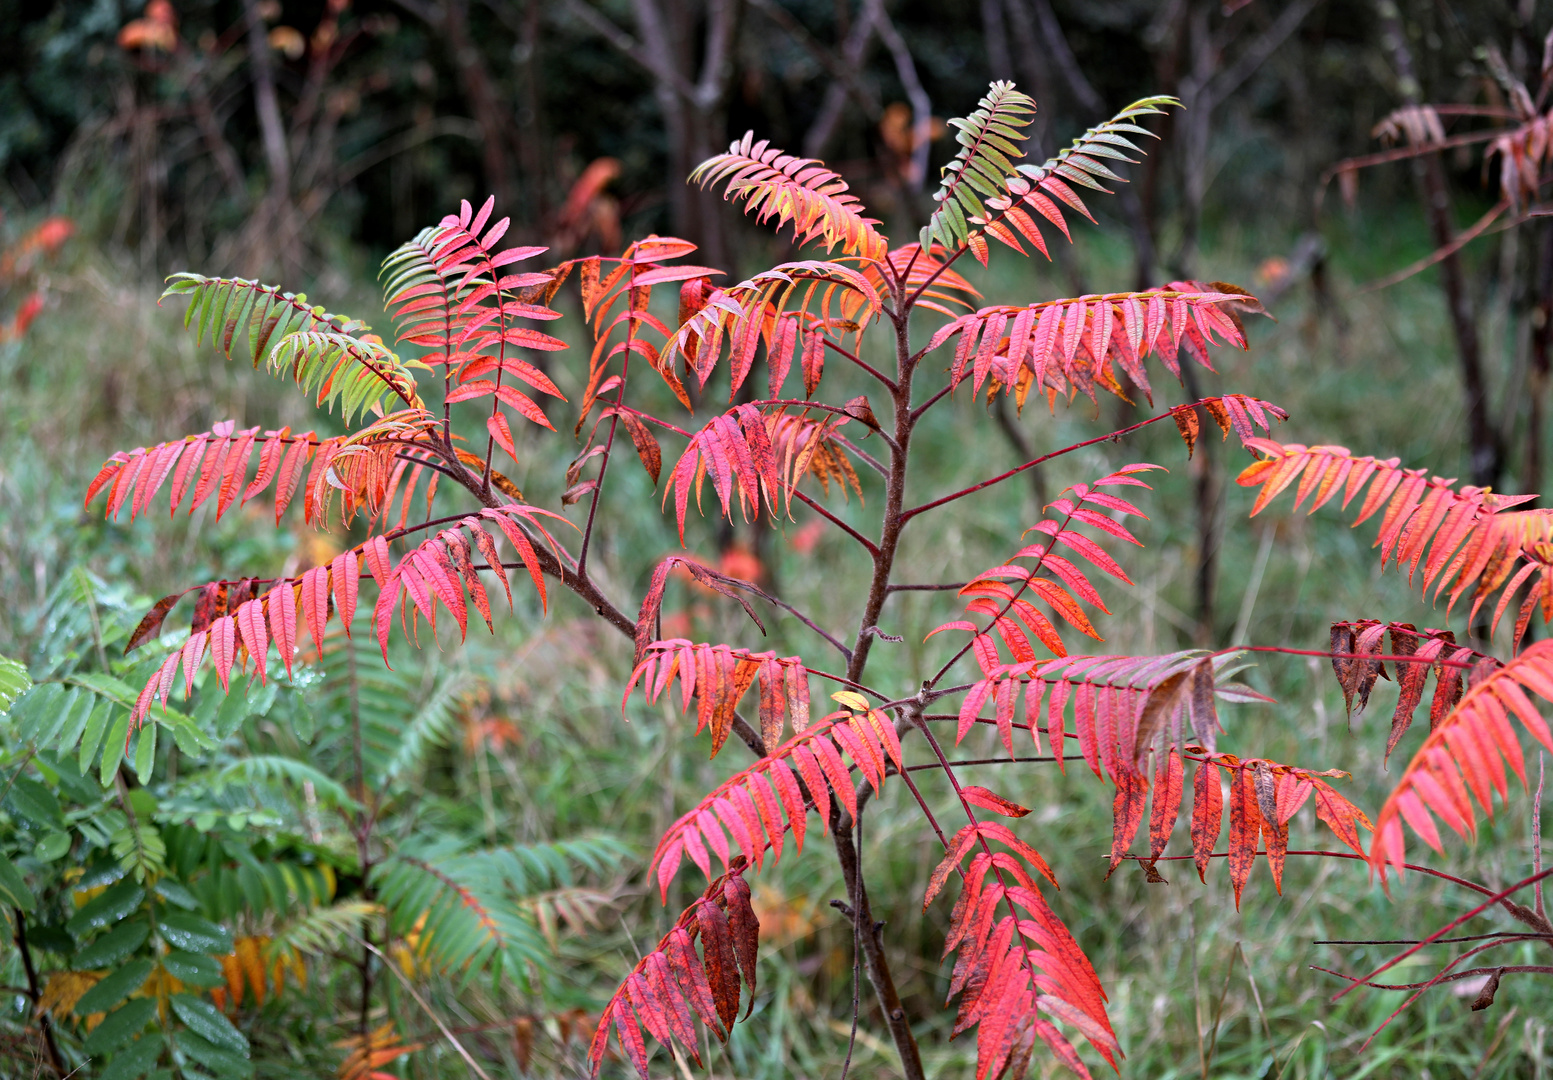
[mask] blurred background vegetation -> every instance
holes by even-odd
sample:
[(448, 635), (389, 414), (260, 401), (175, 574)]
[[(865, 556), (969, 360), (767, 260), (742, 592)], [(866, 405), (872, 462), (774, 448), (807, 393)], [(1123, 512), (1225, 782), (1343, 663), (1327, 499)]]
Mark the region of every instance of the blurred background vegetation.
[[(1251, 326), (1252, 349), (1149, 402), (1006, 412), (963, 399), (937, 417), (918, 492), (938, 493), (1204, 393), (1250, 393), (1288, 408), (1287, 441), (1330, 442), (1513, 491), (1541, 488), (1553, 226), (1527, 214), (1463, 247), (1459, 257), (1382, 290), (1365, 288), (1440, 246), (1427, 175), (1404, 162), (1329, 179), (1336, 162), (1379, 149), (1372, 129), (1409, 100), (1473, 107), (1444, 115), (1451, 137), (1492, 127), (1516, 79), (1539, 94), (1553, 13), (1535, 1), (1197, 0), (324, 0), (8, 0), (0, 20), (0, 651), (35, 671), (132, 669), (113, 652), (153, 597), (224, 573), (291, 574), (331, 558), (343, 536), (271, 529), (255, 515), (108, 524), (80, 507), (86, 484), (106, 455), (216, 423), (328, 425), (281, 385), (196, 347), (155, 299), (163, 275), (184, 268), (277, 280), (372, 322), (377, 262), (424, 223), (493, 192), (517, 242), (548, 244), (559, 259), (658, 231), (695, 239), (706, 262), (742, 272), (784, 256), (788, 247), (682, 181), (693, 165), (745, 131), (836, 166), (899, 242), (926, 219), (925, 182), (954, 151), (941, 120), (970, 110), (990, 79), (1011, 77), (1038, 99), (1039, 157), (1136, 97), (1165, 92), (1183, 99), (1119, 198), (1089, 200), (1099, 216), (1048, 264), (997, 253), (976, 284), (995, 302), (1133, 288), (1183, 277), (1237, 281), (1265, 298), (1277, 321)], [(587, 1017), (668, 921), (640, 873), (660, 831), (740, 762), (704, 760), (679, 716), (619, 701), (631, 655), (565, 596), (469, 641), (402, 657), (380, 696), (384, 851), (574, 844), (577, 896), (559, 908), (509, 890), (515, 916), (537, 928), (529, 970), (470, 973), (405, 963), (406, 974), (494, 1075), (579, 1076)], [(1035, 810), (1029, 835), (1065, 884), (1056, 906), (1100, 968), (1131, 1076), (1545, 1077), (1553, 1073), (1549, 984), (1509, 981), (1485, 1012), (1448, 988), (1434, 991), (1360, 1049), (1398, 1000), (1378, 991), (1328, 1002), (1338, 984), (1310, 966), (1362, 969), (1383, 951), (1316, 941), (1401, 937), (1466, 910), (1462, 892), (1414, 878), (1386, 898), (1358, 865), (1292, 861), (1281, 898), (1259, 870), (1238, 913), (1222, 873), (1201, 887), (1179, 868), (1160, 886), (1128, 872), (1104, 881), (1110, 796), (1083, 774), (1000, 769), (987, 780)], [(1188, 464), (1175, 437), (1154, 428), (980, 497), (911, 539), (900, 580), (952, 580), (1002, 559), (1045, 497), (1127, 460), (1157, 460), (1173, 470), (1148, 497), (1131, 589), (1108, 592), (1107, 651), (1138, 653), (1252, 640), (1321, 649), (1331, 620), (1377, 617), (1444, 625), (1332, 514), (1245, 518), (1251, 502), (1232, 484), (1244, 454), (1214, 445)], [(753, 1016), (707, 1064), (715, 1077), (835, 1076), (851, 1015), (851, 929), (827, 904), (843, 890), (824, 855), (787, 860), (757, 877), (765, 966)], [(322, 819), (284, 782), (192, 789), (188, 778), (288, 754), (341, 781), (339, 669), (320, 670), (223, 724), (225, 741), (179, 779), (170, 744), (146, 781), (165, 829), (192, 819), (195, 804), (226, 816), (203, 827), (337, 870), (341, 899), (360, 886), (348, 812)], [(1391, 690), (1351, 723), (1321, 662), (1270, 657), (1249, 678), (1281, 704), (1233, 707), (1222, 747), (1355, 774), (1348, 793), (1373, 812), (1390, 786), (1381, 761)], [(935, 1076), (969, 1075), (974, 1052), (947, 1039), (946, 972), (912, 958), (937, 956), (948, 912), (916, 903), (936, 857), (909, 804), (887, 792), (868, 821), (874, 901)], [(233, 1009), (260, 1076), (332, 1075), (357, 1024), (354, 967), (313, 960), (310, 980)], [(854, 550), (800, 518), (781, 532), (696, 527), (730, 572), (764, 577), (825, 624), (849, 617), (843, 585), (866, 569)], [(875, 651), (876, 684), (914, 686), (942, 656), (912, 632), (953, 616), (953, 595), (905, 594), (887, 614), (905, 642)], [(1530, 799), (1520, 793), (1477, 843), (1433, 864), (1492, 883), (1515, 881), (1529, 866)], [(426, 1048), (380, 1068), (403, 1078), (467, 1075), (422, 1011), (385, 972), (373, 1021)], [(599, 574), (620, 597), (634, 596), (676, 537), (662, 519), (634, 514), (600, 538)], [(1459, 233), (1496, 203), (1498, 175), (1470, 143), (1439, 155), (1449, 225)], [(517, 480), (531, 501), (559, 510), (568, 449), (528, 435)], [(717, 602), (684, 586), (682, 630), (756, 647)], [(866, 998), (854, 1071), (893, 1075)], [(19, 996), (3, 1018), (18, 1075), (33, 1076), (20, 1035), (31, 1005)], [(287, 914), (258, 907), (231, 916), (241, 934), (278, 934)], [(1485, 444), (1462, 386), (1467, 344), (1481, 373)], [(762, 646), (790, 654), (813, 643), (780, 619)], [(656, 499), (643, 475), (622, 469), (612, 500)], [(570, 398), (586, 376), (572, 351), (551, 372)], [(7, 733), (5, 776), (22, 775), (30, 751)], [(563, 295), (561, 334), (581, 345), (575, 301)]]

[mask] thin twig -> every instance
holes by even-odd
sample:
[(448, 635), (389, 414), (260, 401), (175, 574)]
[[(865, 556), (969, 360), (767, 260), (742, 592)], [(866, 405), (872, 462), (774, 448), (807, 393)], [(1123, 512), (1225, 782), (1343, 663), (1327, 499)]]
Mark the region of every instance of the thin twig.
[(877, 558), (879, 554), (879, 548), (855, 529), (822, 505), (803, 493), (794, 489), (791, 494), (812, 509), (841, 529), (865, 548), (871, 556)]
[(1173, 409), (1124, 428), (1050, 452), (982, 482), (904, 511), (902, 515), (903, 522), (934, 508), (978, 492), (1052, 459), (1098, 443), (1116, 441), (1124, 436), (1147, 426), (1172, 417), (1183, 408), (1194, 408), (1209, 401), (1217, 401), (1217, 398), (1206, 398), (1191, 405)]
[(791, 604), (767, 592), (752, 582), (736, 578), (723, 578), (724, 582), (730, 586), (748, 591), (769, 603), (786, 611), (837, 649), (849, 663), (851, 659), (852, 650)]
[[(410, 981), (399, 970), (397, 966), (375, 946), (363, 939), (357, 938), (358, 943), (378, 957), (385, 967), (390, 970), (427, 1016), (475, 1074), (483, 1080), (492, 1080), (465, 1048), (455, 1035), (432, 1009)], [(347, 936), (356, 937), (347, 931)]]
[(1370, 988), (1389, 990), (1420, 990), (1458, 980), (1482, 975), (1519, 973), (1553, 974), (1553, 966), (1543, 965), (1529, 965), (1482, 967), (1441, 975), (1424, 982), (1401, 984), (1385, 984), (1362, 979), (1316, 965), (1311, 965), (1311, 969), (1334, 975), (1349, 982), (1351, 987), (1360, 985)]
[(893, 393), (897, 388), (897, 383), (864, 361), (851, 351), (846, 349), (827, 336), (821, 335), (824, 344), (872, 376), (886, 387)]
[[(1054, 762), (1059, 760), (1053, 756), (1025, 756), (1023, 757), (1012, 757), (950, 760), (946, 763), (952, 766), (970, 766), (1015, 763), (1037, 763)], [(926, 764), (906, 767), (905, 772), (933, 769), (941, 769), (941, 765), (937, 763)]]
[[(1387, 962), (1364, 977), (1369, 980), (1389, 969), (1415, 953), (1425, 945), (1433, 943), (1443, 937), (1458, 926), (1511, 896), (1517, 891), (1535, 884), (1553, 874), (1553, 869), (1548, 869), (1523, 879), (1492, 895), (1484, 902)], [(1333, 1001), (1340, 999), (1351, 990), (1352, 986), (1333, 996)]]

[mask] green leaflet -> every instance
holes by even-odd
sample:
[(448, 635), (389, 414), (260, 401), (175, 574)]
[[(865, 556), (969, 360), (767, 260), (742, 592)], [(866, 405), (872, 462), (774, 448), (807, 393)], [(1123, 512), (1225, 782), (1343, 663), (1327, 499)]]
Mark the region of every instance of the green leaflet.
[(80, 970), (89, 970), (111, 966), (124, 960), (147, 940), (150, 930), (149, 922), (142, 920), (126, 920), (76, 954), (72, 961), (73, 967)]
[(45, 828), (60, 827), (64, 822), (58, 799), (47, 786), (28, 776), (15, 776), (10, 783), (10, 789), (6, 796), (6, 804), (10, 810), (33, 824)]
[(228, 1053), (246, 1059), (249, 1052), (248, 1039), (211, 1003), (188, 994), (175, 994), (169, 999), (174, 1013), (199, 1037)]
[[(128, 1044), (133, 1037), (139, 1034), (156, 1014), (156, 1001), (148, 997), (134, 999), (108, 1015), (84, 1040), (84, 1049), (92, 1056), (112, 1051)], [(154, 1044), (158, 1041), (148, 1038), (141, 1040), (137, 1047), (149, 1042)], [(126, 1076), (139, 1075), (133, 1072), (125, 1072)]]
[[(995, 83), (970, 117), (950, 121), (961, 147), (955, 159), (944, 167), (942, 185), (934, 197), (940, 205), (918, 237), (924, 250), (938, 242), (951, 252), (967, 245), (972, 237), (1033, 189), (1047, 188), (1054, 199), (1088, 215), (1076, 198), (1052, 184), (1068, 183), (1108, 193), (1099, 180), (1123, 181), (1098, 158), (1134, 162), (1124, 151), (1143, 152), (1122, 133), (1148, 135), (1152, 133), (1130, 121), (1180, 104), (1173, 97), (1157, 96), (1136, 101), (1105, 122), (1091, 128), (1053, 158), (1038, 166), (1013, 161), (1020, 153), (1009, 139), (1022, 137), (1017, 130), (1027, 125), (1035, 107), (1033, 101), (1013, 88), (1013, 83)], [(973, 190), (988, 199), (985, 209), (979, 208)]]
[(162, 958), (162, 966), (173, 976), (188, 986), (211, 987), (224, 984), (225, 978), (219, 963), (210, 956), (173, 949)]
[(192, 952), (223, 955), (231, 951), (233, 945), (230, 933), (223, 927), (191, 913), (170, 911), (164, 913), (157, 923), (157, 931), (162, 940), (174, 948)]
[(144, 898), (144, 889), (131, 879), (124, 879), (113, 885), (83, 906), (66, 923), (67, 930), (77, 938), (121, 920), (138, 907)]
[(230, 1051), (196, 1034), (191, 1024), (191, 1030), (178, 1033), (175, 1037), (179, 1049), (196, 1062), (208, 1068), (218, 1077), (245, 1077), (253, 1075), (254, 1067), (246, 1057)]
[(32, 680), (23, 664), (0, 655), (0, 716), (6, 715), (14, 702), (33, 687)]
[(249, 787), (256, 783), (280, 781), (299, 787), (310, 781), (320, 806), (359, 808), (359, 804), (349, 794), (343, 786), (318, 769), (304, 762), (278, 755), (253, 755), (233, 762), (216, 774), (214, 784), (217, 789), (234, 784)]
[(36, 903), (35, 897), (12, 862), (0, 853), (0, 900), (29, 914), (34, 908)]
[(172, 275), (162, 297), (187, 296), (185, 326), (194, 329), (197, 344), (207, 337), (229, 359), (244, 340), (243, 352), (255, 367), (266, 361), (273, 372), (287, 375), (321, 407), (338, 407), (345, 422), (391, 396), (414, 408), (422, 407), (411, 366), (382, 344), (366, 338), (371, 327), (360, 321), (328, 313), (323, 308), (308, 305), (305, 294), (294, 294), (253, 281), (183, 273)]
[[(82, 1016), (97, 1012), (106, 1012), (144, 985), (154, 967), (153, 961), (147, 958), (134, 960), (108, 975), (84, 993), (76, 1005), (76, 1012)], [(144, 1021), (132, 1030), (138, 1031)]]
[(98, 1080), (137, 1080), (153, 1068), (160, 1056), (164, 1041), (156, 1035), (148, 1035), (135, 1040), (126, 1048), (117, 1053), (109, 1064), (96, 1073)]
[(544, 891), (572, 885), (577, 865), (597, 873), (628, 854), (624, 846), (608, 837), (592, 837), (542, 845), (509, 847), (462, 852), (456, 842), (446, 841), (396, 854), (374, 868), (373, 883), (379, 899), (388, 910), (391, 931), (403, 934), (426, 913), (420, 932), (423, 954), (436, 967), (449, 970), (515, 961), (513, 971), (522, 971), (522, 961), (545, 964), (551, 950), (533, 922), (529, 906), (521, 901)]

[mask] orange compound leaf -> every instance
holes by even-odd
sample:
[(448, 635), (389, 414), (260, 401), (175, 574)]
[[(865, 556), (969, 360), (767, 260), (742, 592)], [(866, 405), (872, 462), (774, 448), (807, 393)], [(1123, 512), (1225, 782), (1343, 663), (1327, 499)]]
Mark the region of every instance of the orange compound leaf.
[(1187, 748), (1198, 760), (1191, 825), (1194, 860), (1203, 881), (1220, 831), (1223, 802), (1218, 771), (1223, 770), (1230, 789), (1230, 836), (1228, 854), (1232, 882), (1239, 897), (1255, 863), (1259, 841), (1264, 844), (1275, 887), (1280, 888), (1288, 842), (1288, 822), (1314, 797), (1316, 818), (1357, 855), (1365, 856), (1358, 829), (1371, 829), (1370, 819), (1326, 781), (1348, 774), (1335, 770), (1317, 772), (1264, 759), (1239, 759), (1234, 755), (1201, 752), (1201, 748)]
[[(233, 667), (252, 659), (261, 682), (266, 678), (266, 650), (273, 645), (290, 674), (296, 653), (299, 612), (314, 645), (322, 653), (328, 622), (338, 614), (348, 630), (357, 606), (363, 563), (380, 587), (372, 624), (385, 657), (394, 614), (408, 591), (416, 614), (432, 621), (439, 601), (465, 625), (465, 588), (490, 628), (490, 601), (477, 572), (493, 573), (509, 588), (493, 539), (480, 525), (494, 521), (518, 549), (544, 600), (543, 580), (527, 527), (553, 545), (554, 541), (540, 519), (564, 517), (529, 506), (507, 505), (461, 520), (460, 528), (469, 532), (487, 561), (483, 567), (474, 566), (468, 541), (457, 528), (444, 530), (392, 564), (386, 539), (379, 535), (339, 555), (330, 564), (306, 571), (300, 578), (279, 580), (261, 594), (258, 580), (210, 583), (200, 589), (190, 639), (166, 661), (182, 663), (187, 693), (192, 692), (193, 674), (208, 652), (224, 690)], [(132, 723), (142, 722), (157, 696), (166, 705), (172, 678), (166, 663), (151, 676), (132, 711)], [(137, 627), (135, 646), (152, 639), (182, 593), (159, 601)]]
[(1553, 751), (1553, 738), (1533, 699), (1553, 700), (1553, 640), (1533, 643), (1505, 665), (1482, 676), (1443, 717), (1408, 764), (1379, 813), (1370, 854), (1371, 867), (1385, 880), (1389, 867), (1395, 866), (1399, 875), (1404, 862), (1404, 822), (1435, 851), (1444, 851), (1433, 818), (1437, 817), (1463, 838), (1476, 834), (1477, 818), (1474, 800), (1487, 816), (1493, 816), (1493, 793), (1509, 797), (1504, 761), (1525, 786), (1524, 756), (1511, 720), (1517, 720), (1537, 742)]
[[(1208, 348), (1223, 343), (1242, 349), (1248, 348), (1236, 309), (1262, 311), (1260, 303), (1234, 285), (1174, 282), (1160, 289), (1047, 301), (1022, 307), (990, 306), (962, 316), (940, 328), (930, 341), (930, 350), (960, 334), (950, 382), (971, 376), (975, 394), (987, 385), (1004, 394), (1016, 393), (1021, 406), (1031, 390), (1073, 398), (1080, 392), (1095, 401), (1097, 389), (1125, 397), (1120, 375), (1126, 375), (1152, 403), (1152, 391), (1143, 362), (1152, 352), (1175, 378), (1181, 379), (1179, 354), (1184, 351), (1200, 365), (1213, 371)], [(1268, 430), (1269, 417), (1287, 417), (1278, 407), (1241, 395), (1231, 395), (1206, 408), (1223, 429), (1232, 426), (1243, 439), (1251, 437), (1253, 424)]]
[[(750, 1008), (753, 1004), (759, 924), (743, 874), (747, 861), (741, 856), (734, 859), (728, 871), (711, 882), (704, 894), (681, 913), (673, 928), (629, 973), (604, 1009), (587, 1054), (592, 1076), (597, 1078), (612, 1035), (640, 1077), (648, 1078), (649, 1052), (642, 1029), (658, 1044), (671, 1048), (677, 1042), (699, 1066), (701, 1060), (694, 1022), (697, 1018), (721, 1041), (725, 1041), (738, 1013), (742, 985), (748, 985)], [(696, 953), (696, 938), (701, 940), (701, 953)]]
[[(1088, 577), (1071, 561), (1053, 553), (1058, 544), (1124, 582), (1131, 583), (1119, 565), (1094, 540), (1068, 527), (1078, 522), (1136, 544), (1136, 538), (1104, 510), (1118, 516), (1145, 516), (1132, 504), (1100, 488), (1122, 486), (1148, 487), (1134, 474), (1162, 467), (1135, 463), (1090, 484), (1078, 484), (1066, 490), (1047, 508), (1061, 516), (1045, 518), (1030, 530), (1051, 537), (1046, 543), (1031, 545), (1014, 554), (1013, 559), (1034, 559), (1034, 566), (1002, 565), (985, 571), (960, 591), (971, 597), (966, 612), (994, 616), (984, 630), (963, 619), (939, 626), (926, 636), (951, 629), (970, 629), (978, 639), (995, 628), (1018, 664), (1033, 660), (1037, 645), (1061, 657), (1067, 652), (1052, 623), (1032, 605), (1031, 600), (1043, 600), (1063, 619), (1089, 636), (1099, 639), (1074, 594), (1106, 610)], [(996, 647), (974, 650), (985, 675), (999, 663)], [(1037, 576), (1043, 570), (1051, 571), (1059, 581)]]
[(795, 732), (804, 729), (809, 709), (807, 674), (800, 657), (778, 658), (774, 652), (753, 653), (748, 650), (673, 639), (652, 643), (631, 676), (622, 699), (622, 710), (640, 681), (649, 705), (671, 690), (677, 676), (680, 684), (682, 710), (688, 709), (692, 696), (699, 700), (697, 733), (709, 724), (713, 733), (714, 757), (731, 728), (734, 711), (751, 686), (758, 685), (762, 739), (768, 747), (781, 742), (784, 718), (791, 715)]
[[(751, 371), (759, 345), (765, 342), (771, 378), (786, 371), (787, 324), (796, 322), (806, 337), (831, 333), (839, 340), (849, 333), (860, 339), (865, 325), (882, 312), (881, 294), (865, 273), (840, 263), (812, 260), (782, 264), (730, 287), (710, 290), (703, 305), (684, 321), (652, 364), (664, 378), (677, 383), (675, 356), (683, 357), (703, 387), (726, 350), (731, 369), (731, 390), (736, 393)], [(804, 350), (819, 349), (823, 343), (808, 342)], [(806, 388), (812, 375), (806, 369)]]
[(1546, 510), (1508, 512), (1510, 508), (1536, 496), (1501, 496), (1476, 487), (1453, 488), (1454, 481), (1428, 475), (1425, 470), (1402, 470), (1399, 460), (1356, 456), (1345, 447), (1281, 444), (1269, 439), (1251, 439), (1245, 444), (1262, 458), (1243, 470), (1237, 481), (1242, 486), (1261, 488), (1251, 513), (1255, 515), (1298, 479), (1294, 510), (1310, 500), (1309, 513), (1341, 494), (1344, 509), (1368, 488), (1353, 525), (1380, 514), (1377, 544), (1381, 549), (1381, 564), (1408, 565), (1410, 582), (1422, 565), (1421, 589), (1426, 593), (1433, 585), (1435, 598), (1449, 590), (1448, 610), (1471, 589), (1473, 617), (1488, 595), (1511, 580), (1520, 558), (1544, 566), (1550, 553), (1545, 546), (1553, 537), (1553, 519)]
[(683, 545), (685, 519), (692, 490), (700, 507), (702, 480), (709, 475), (725, 516), (732, 520), (732, 502), (736, 497), (746, 520), (760, 517), (763, 499), (774, 519), (782, 486), (780, 468), (764, 417), (753, 405), (740, 405), (725, 415), (714, 419), (695, 435), (670, 474), (663, 496), (665, 505), (673, 497), (680, 538)]
[[(1086, 1077), (1089, 1073), (1067, 1039), (1051, 1021), (1055, 1019), (1078, 1030), (1113, 1066), (1120, 1048), (1107, 1016), (1105, 994), (1091, 964), (1018, 861), (1008, 854), (978, 852), (964, 874), (965, 883), (955, 905), (946, 939), (945, 956), (958, 952), (948, 996), (961, 998), (954, 1034), (978, 1026), (976, 1076), (985, 1080), (1001, 1075), (1010, 1062), (1020, 1069), (1039, 1037), (1061, 1060)], [(966, 833), (985, 825), (962, 828), (934, 879), (940, 885), (967, 850)]]
[(858, 800), (846, 758), (850, 758), (860, 771), (882, 782), (883, 751), (868, 736), (868, 724), (841, 711), (814, 723), (753, 764), (724, 781), (665, 831), (648, 863), (648, 879), (655, 880), (666, 903), (668, 887), (687, 855), (708, 877), (712, 877), (709, 853), (726, 861), (730, 852), (729, 837), (757, 868), (769, 847), (775, 862), (782, 855), (782, 835), (789, 827), (800, 840), (804, 819), (811, 806), (821, 811), (819, 818), (822, 831), (826, 827), (832, 797), (855, 818)]
[(724, 185), (726, 199), (743, 199), (746, 211), (763, 223), (774, 219), (778, 231), (790, 222), (798, 245), (819, 239), (830, 250), (839, 245), (844, 255), (860, 255), (872, 260), (886, 256), (887, 240), (875, 228), (878, 222), (863, 216), (864, 208), (843, 179), (816, 160), (795, 157), (769, 146), (767, 140), (756, 141), (750, 131), (744, 137), (731, 143), (727, 152), (708, 159), (693, 171), (690, 180), (702, 186)]

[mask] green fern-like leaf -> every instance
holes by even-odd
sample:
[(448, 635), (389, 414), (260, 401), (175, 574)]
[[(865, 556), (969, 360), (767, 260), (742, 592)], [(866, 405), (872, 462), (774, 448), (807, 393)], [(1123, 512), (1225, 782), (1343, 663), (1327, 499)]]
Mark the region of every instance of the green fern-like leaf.
[(246, 340), (246, 355), (255, 367), (266, 360), (273, 371), (287, 374), (321, 406), (331, 408), (337, 403), (346, 422), (362, 410), (378, 404), (390, 393), (411, 408), (423, 408), (411, 366), (374, 338), (367, 324), (308, 305), (306, 295), (283, 292), (277, 287), (237, 278), (214, 278), (191, 273), (173, 274), (162, 297), (187, 296), (185, 326), (194, 328), (197, 344), (208, 334), (213, 344), (231, 359), (241, 337)]
[(344, 938), (360, 935), (364, 923), (380, 918), (385, 910), (380, 904), (362, 900), (350, 900), (308, 911), (277, 928), (268, 947), (268, 957), (272, 962), (295, 953), (317, 955), (336, 949)]
[(1022, 251), (1009, 224), (1044, 253), (1045, 245), (1026, 207), (1067, 233), (1059, 202), (1094, 220), (1070, 184), (1108, 193), (1101, 180), (1123, 181), (1101, 159), (1136, 162), (1128, 153), (1144, 153), (1127, 135), (1155, 136), (1132, 121), (1143, 116), (1163, 113), (1165, 107), (1180, 105), (1174, 97), (1156, 96), (1135, 101), (1108, 120), (1088, 130), (1044, 164), (1015, 163), (1009, 152), (1020, 153), (1012, 140), (1034, 110), (1034, 102), (1007, 83), (995, 83), (971, 117), (949, 122), (959, 128), (960, 154), (945, 167), (945, 181), (935, 197), (941, 203), (919, 237), (925, 250), (936, 242), (951, 250), (969, 246), (982, 262), (986, 262), (984, 232)]
[(942, 168), (943, 183), (933, 197), (940, 205), (920, 234), (921, 248), (928, 251), (935, 240), (952, 250), (965, 244), (971, 231), (968, 219), (985, 216), (982, 200), (1000, 196), (1015, 171), (1015, 161), (1025, 153), (1017, 144), (1028, 138), (1021, 130), (1028, 126), (1036, 108), (1034, 100), (1014, 88), (1013, 82), (994, 82), (969, 117), (951, 119), (948, 124), (957, 129), (956, 140), (962, 145), (955, 158)]
[(536, 924), (535, 897), (574, 886), (578, 867), (600, 875), (628, 854), (625, 845), (610, 837), (588, 837), (549, 844), (466, 851), (451, 837), (406, 849), (374, 867), (372, 884), (389, 914), (389, 932), (405, 938), (420, 961), (438, 971), (472, 970), (489, 964), (508, 965), (518, 974), (525, 963), (544, 964), (550, 955), (545, 932)]
[(258, 783), (281, 782), (300, 788), (304, 783), (311, 783), (319, 804), (328, 807), (358, 808), (358, 804), (343, 786), (312, 765), (295, 759), (279, 755), (257, 755), (236, 760), (215, 774), (213, 783), (218, 790), (234, 784), (248, 786)]
[(458, 717), (458, 706), (472, 688), (472, 679), (463, 673), (455, 673), (443, 679), (406, 724), (402, 722), (397, 745), (382, 768), (380, 775), (380, 786), (387, 786), (421, 762), (428, 750), (448, 744)]
[(1130, 163), (1136, 163), (1124, 151), (1144, 154), (1143, 150), (1125, 137), (1123, 133), (1158, 137), (1131, 121), (1139, 117), (1164, 113), (1165, 107), (1180, 106), (1179, 100), (1165, 94), (1135, 101), (1110, 119), (1088, 130), (1055, 156), (1039, 166), (1020, 165), (1017, 172), (1038, 186), (1050, 176), (1059, 176), (1097, 191), (1110, 192), (1097, 179), (1123, 180), (1095, 158), (1105, 158)]
[(334, 885), (332, 873), (317, 865), (306, 865), (290, 859), (258, 858), (245, 846), (232, 840), (221, 843), (223, 859), (190, 882), (188, 886), (206, 916), (217, 921), (227, 921), (241, 914), (259, 918), (272, 912), (284, 917), (295, 908), (307, 910), (332, 900)]

